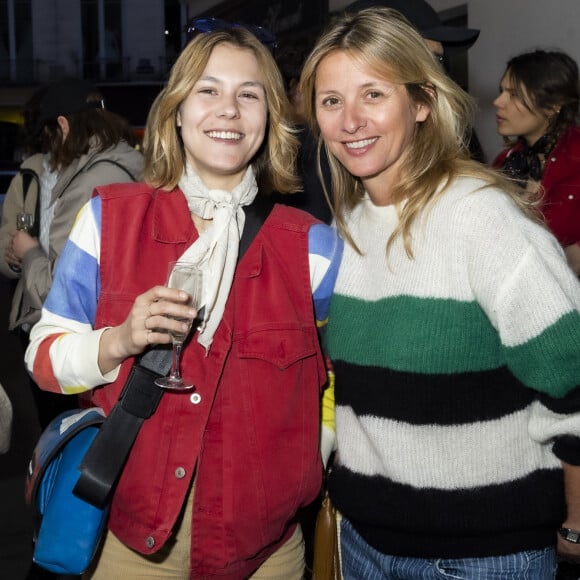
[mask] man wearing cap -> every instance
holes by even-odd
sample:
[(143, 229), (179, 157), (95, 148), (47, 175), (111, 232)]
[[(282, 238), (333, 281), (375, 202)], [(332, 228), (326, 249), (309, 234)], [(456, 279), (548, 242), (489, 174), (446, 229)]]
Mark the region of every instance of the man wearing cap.
[(376, 6), (392, 8), (402, 13), (418, 30), (426, 41), (433, 54), (441, 61), (444, 56), (445, 49), (449, 47), (467, 49), (473, 45), (479, 36), (480, 31), (475, 29), (451, 26), (443, 24), (436, 11), (424, 0), (357, 0), (345, 8), (346, 12), (357, 12), (363, 9)]

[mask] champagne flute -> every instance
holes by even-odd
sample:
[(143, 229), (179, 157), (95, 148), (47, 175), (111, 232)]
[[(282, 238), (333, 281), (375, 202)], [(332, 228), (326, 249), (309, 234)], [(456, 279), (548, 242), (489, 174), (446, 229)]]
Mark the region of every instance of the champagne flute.
[[(30, 232), (34, 222), (34, 216), (29, 213), (18, 213), (16, 217), (16, 229), (21, 231)], [(21, 267), (9, 264), (10, 269), (16, 273), (21, 273)]]
[(34, 216), (29, 213), (18, 213), (16, 219), (16, 226), (17, 230), (25, 231), (30, 232), (34, 222)]
[[(199, 310), (200, 305), (202, 288), (202, 272), (198, 267), (192, 264), (178, 261), (169, 263), (167, 286), (170, 288), (174, 288), (182, 290), (188, 293), (190, 297), (189, 305)], [(177, 319), (189, 324), (188, 331), (181, 333), (169, 331), (172, 339), (173, 353), (172, 366), (169, 375), (165, 377), (161, 377), (155, 380), (155, 384), (160, 387), (172, 390), (188, 390), (194, 388), (193, 384), (182, 379), (180, 368), (181, 353), (183, 344), (191, 328), (192, 320), (186, 319)]]

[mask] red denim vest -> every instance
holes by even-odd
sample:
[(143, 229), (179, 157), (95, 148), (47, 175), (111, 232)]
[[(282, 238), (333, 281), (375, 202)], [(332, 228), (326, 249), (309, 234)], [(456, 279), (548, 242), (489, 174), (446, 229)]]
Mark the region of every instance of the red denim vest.
[[(113, 496), (109, 527), (123, 543), (144, 554), (156, 553), (168, 540), (194, 476), (196, 481), (192, 526), (191, 579), (217, 576), (234, 579), (245, 578), (290, 536), (297, 510), (315, 499), (321, 484), (321, 462), (319, 452), (319, 401), (325, 374), (313, 313), (308, 257), (308, 229), (316, 220), (300, 211), (277, 204), (238, 266), (223, 318), (208, 353), (193, 338), (183, 350), (182, 373), (196, 385), (195, 393), (165, 393), (154, 416), (144, 423)], [(95, 327), (117, 325), (125, 319), (137, 295), (165, 281), (167, 262), (177, 259), (197, 237), (184, 196), (180, 191), (162, 192), (138, 183), (97, 188), (102, 199), (101, 286)], [(133, 361), (124, 362), (116, 382), (92, 391), (92, 403), (109, 411), (116, 401)]]

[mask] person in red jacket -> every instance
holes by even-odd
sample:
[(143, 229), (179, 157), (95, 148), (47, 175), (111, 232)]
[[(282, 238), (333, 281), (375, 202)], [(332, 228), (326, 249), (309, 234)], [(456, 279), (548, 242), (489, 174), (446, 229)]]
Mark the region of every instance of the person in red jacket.
[(53, 286), (33, 331), (25, 360), (41, 388), (64, 394), (75, 393), (109, 413), (119, 396), (135, 358), (150, 347), (171, 342), (168, 332), (187, 332), (198, 313), (188, 306), (185, 292), (165, 286), (167, 264), (180, 258), (202, 268), (204, 318), (183, 347), (181, 371), (196, 388), (185, 392), (166, 391), (155, 413), (143, 423), (113, 495), (104, 547), (84, 578), (94, 579), (193, 578), (301, 580), (305, 572), (304, 544), (296, 514), (317, 498), (321, 487), (320, 397), (327, 378), (315, 320), (325, 320), (342, 246), (333, 229), (298, 209), (275, 204), (240, 261), (240, 238), (255, 206), (261, 206), (269, 191), (292, 192), (299, 186), (294, 167), (298, 143), (287, 116), (289, 107), (281, 76), (270, 51), (246, 28), (237, 26), (199, 33), (184, 49), (149, 114), (144, 139), (145, 183), (103, 186), (81, 212), (58, 264)]
[(497, 132), (505, 138), (507, 146), (496, 158), (493, 165), (523, 185), (528, 191), (541, 193), (541, 208), (548, 226), (563, 247), (570, 265), (576, 273), (580, 275), (580, 129), (576, 124), (580, 100), (578, 64), (568, 55), (559, 51), (536, 50), (516, 56), (509, 60), (500, 83), (500, 94), (495, 100)]

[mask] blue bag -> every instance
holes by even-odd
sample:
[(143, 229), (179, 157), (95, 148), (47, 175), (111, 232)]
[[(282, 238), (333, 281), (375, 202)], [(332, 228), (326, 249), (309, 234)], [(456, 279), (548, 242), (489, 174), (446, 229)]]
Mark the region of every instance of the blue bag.
[(73, 494), (73, 489), (80, 475), (79, 465), (105, 418), (102, 408), (66, 411), (51, 421), (42, 434), (35, 448), (28, 470), (26, 486), (26, 499), (33, 509), (36, 523), (33, 560), (40, 567), (58, 574), (80, 575), (88, 568), (99, 546), (108, 514), (108, 506), (100, 509)]

